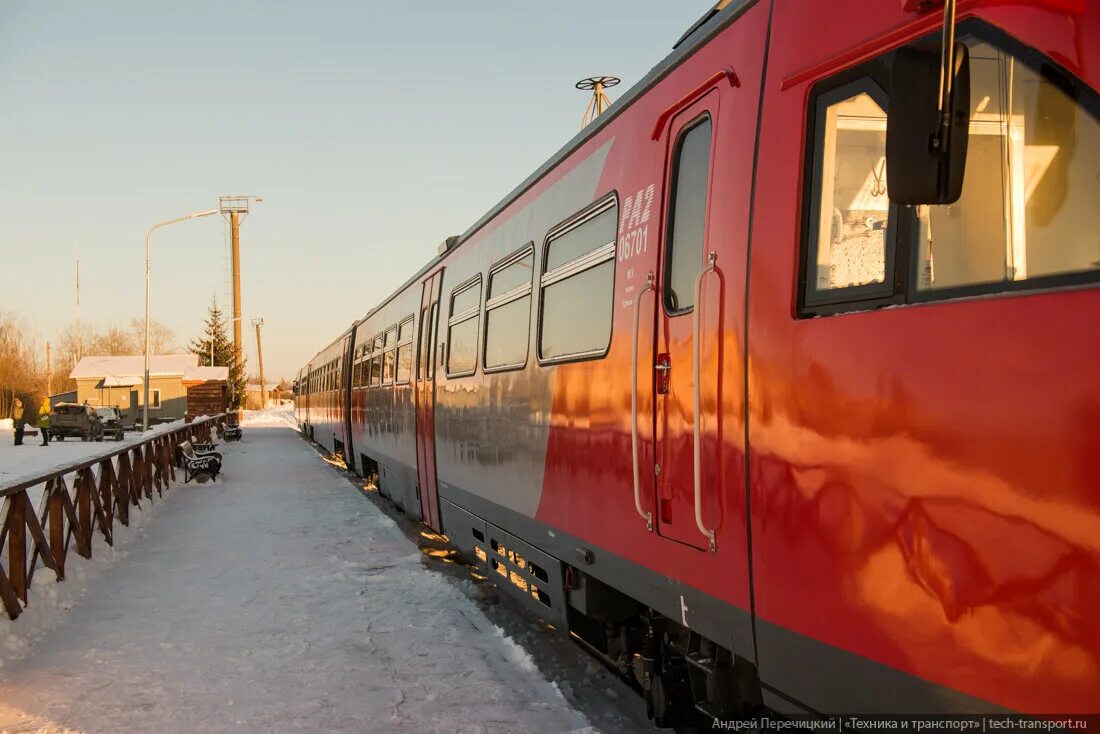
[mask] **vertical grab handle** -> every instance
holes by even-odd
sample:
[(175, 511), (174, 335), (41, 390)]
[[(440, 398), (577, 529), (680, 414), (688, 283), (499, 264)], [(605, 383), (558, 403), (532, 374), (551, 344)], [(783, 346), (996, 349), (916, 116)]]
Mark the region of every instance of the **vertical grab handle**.
[(706, 275), (715, 271), (717, 254), (713, 251), (708, 254), (707, 265), (699, 273), (695, 286), (695, 299), (693, 311), (693, 393), (694, 415), (693, 467), (695, 520), (698, 530), (709, 540), (709, 550), (716, 551), (715, 531), (706, 527), (702, 517), (701, 468), (701, 433), (700, 366), (702, 354), (700, 332), (701, 314), (703, 306), (702, 295), (702, 286)]
[(634, 301), (633, 326), (632, 359), (631, 427), (632, 447), (633, 485), (635, 507), (638, 513), (646, 522), (647, 530), (652, 531), (654, 526), (652, 513), (645, 510), (641, 502), (641, 485), (638, 453), (639, 455), (638, 416), (637, 402), (638, 394), (638, 346), (640, 326), (640, 303), (644, 294), (655, 290), (654, 281), (654, 273), (650, 271), (645, 285), (637, 294)]

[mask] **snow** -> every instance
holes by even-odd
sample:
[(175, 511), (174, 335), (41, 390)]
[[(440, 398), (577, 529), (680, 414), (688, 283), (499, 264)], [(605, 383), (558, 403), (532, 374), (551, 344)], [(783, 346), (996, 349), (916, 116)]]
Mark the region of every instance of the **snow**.
[(266, 410), (244, 410), (244, 416), (241, 422), (242, 427), (269, 426), (288, 426), (296, 429), (296, 423), (293, 404), (270, 408)]
[(52, 732), (240, 732), (263, 731), (529, 732), (594, 732), (584, 715), (562, 696), (562, 687), (545, 679), (528, 653), (491, 621), (458, 582), (431, 568), (398, 526), (286, 426), (293, 413), (283, 410), (245, 416), (244, 441), (223, 445), (224, 473), (215, 484), (174, 485), (111, 559), (96, 545), (97, 560), (90, 563), (70, 554), (69, 580), (44, 587), (65, 590), (49, 623), (25, 635), (35, 616), (51, 616), (36, 602), (15, 622), (0, 620), (0, 639), (24, 640), (24, 645), (0, 646), (6, 664), (0, 671), (0, 730)]
[[(125, 440), (118, 442), (109, 440), (84, 442), (79, 439), (69, 438), (63, 441), (51, 440), (48, 446), (41, 446), (41, 438), (24, 436), (24, 443), (20, 446), (14, 446), (14, 433), (10, 430), (0, 430), (0, 486), (15, 483), (25, 477), (43, 473), (58, 466), (112, 452), (183, 425), (183, 419), (155, 426), (147, 433), (127, 432)], [(37, 508), (43, 487), (27, 490), (33, 506)]]
[[(72, 379), (94, 377), (143, 378), (145, 369), (144, 356), (85, 356), (74, 367), (70, 374)], [(194, 354), (149, 355), (149, 376), (181, 376), (198, 366), (198, 356)]]

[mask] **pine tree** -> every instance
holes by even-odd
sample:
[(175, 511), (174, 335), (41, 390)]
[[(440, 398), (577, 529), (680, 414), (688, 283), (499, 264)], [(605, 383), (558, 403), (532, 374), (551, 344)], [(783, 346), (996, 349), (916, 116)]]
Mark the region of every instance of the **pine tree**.
[(199, 356), (200, 364), (207, 366), (229, 366), (230, 407), (235, 408), (244, 407), (246, 384), (243, 357), (239, 369), (237, 359), (238, 349), (228, 337), (226, 319), (215, 298), (208, 311), (203, 338), (193, 339), (188, 347), (190, 351)]

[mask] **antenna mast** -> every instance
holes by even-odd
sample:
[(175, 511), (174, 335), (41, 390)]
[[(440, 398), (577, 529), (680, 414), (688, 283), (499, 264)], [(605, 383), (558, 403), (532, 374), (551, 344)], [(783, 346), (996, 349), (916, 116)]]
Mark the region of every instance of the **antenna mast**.
[(82, 356), (82, 332), (80, 322), (80, 264), (79, 253), (76, 257), (75, 308), (76, 334), (76, 358), (78, 362)]
[(621, 81), (619, 77), (601, 75), (587, 78), (576, 83), (575, 87), (580, 90), (593, 92), (585, 112), (581, 125), (582, 129), (611, 106), (611, 101), (604, 90), (618, 85)]

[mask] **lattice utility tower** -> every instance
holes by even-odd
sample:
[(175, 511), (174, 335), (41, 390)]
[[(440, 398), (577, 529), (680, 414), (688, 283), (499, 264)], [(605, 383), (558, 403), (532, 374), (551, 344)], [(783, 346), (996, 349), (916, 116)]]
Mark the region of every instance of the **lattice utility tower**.
[(584, 114), (581, 127), (583, 128), (606, 110), (611, 105), (611, 101), (604, 90), (618, 85), (621, 81), (618, 77), (610, 76), (594, 76), (582, 80), (576, 83), (576, 88), (583, 91), (591, 91), (592, 95)]
[(240, 224), (250, 211), (250, 204), (263, 202), (261, 197), (236, 195), (238, 196), (219, 196), (219, 209), (222, 215), (226, 217), (230, 225), (232, 245), (232, 283), (234, 344), (236, 349), (236, 364), (238, 375), (242, 367), (243, 353), (240, 273), (240, 245), (239, 232)]

